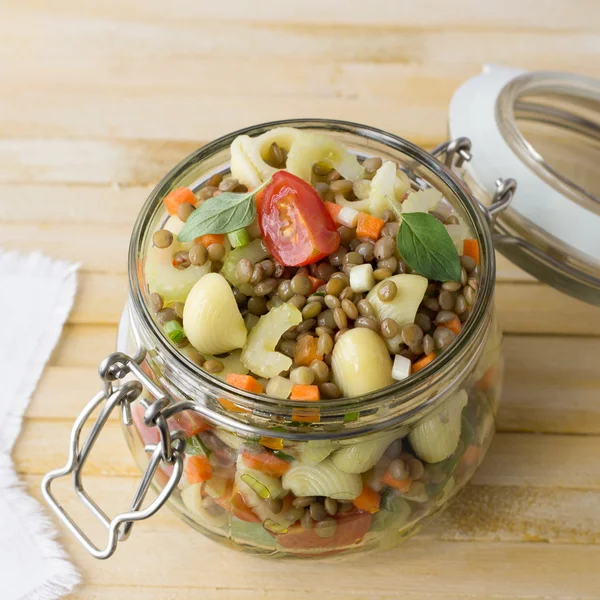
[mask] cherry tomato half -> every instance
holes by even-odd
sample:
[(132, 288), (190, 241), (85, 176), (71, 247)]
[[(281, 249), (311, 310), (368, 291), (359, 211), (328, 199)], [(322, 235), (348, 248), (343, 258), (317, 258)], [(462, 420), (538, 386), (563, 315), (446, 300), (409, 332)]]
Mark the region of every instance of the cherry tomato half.
[(288, 266), (301, 266), (314, 263), (332, 253), (339, 247), (340, 237), (335, 224), (315, 189), (303, 180), (285, 171), (279, 171), (273, 175), (272, 181), (257, 195), (257, 205), (261, 232), (264, 240), (273, 257), (281, 264)]

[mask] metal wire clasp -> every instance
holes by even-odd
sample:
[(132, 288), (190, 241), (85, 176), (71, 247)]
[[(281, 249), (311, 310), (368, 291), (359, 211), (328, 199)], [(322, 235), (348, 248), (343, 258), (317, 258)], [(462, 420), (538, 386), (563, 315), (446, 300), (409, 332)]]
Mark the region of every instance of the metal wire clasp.
[[(71, 434), (68, 461), (64, 467), (50, 472), (44, 477), (41, 486), (45, 500), (66, 526), (96, 559), (106, 559), (115, 552), (118, 542), (128, 538), (134, 522), (149, 518), (163, 506), (179, 482), (183, 471), (183, 461), (186, 437), (182, 430), (169, 431), (167, 422), (161, 411), (170, 402), (160, 389), (142, 370), (139, 365), (144, 357), (143, 353), (133, 358), (118, 352), (107, 357), (100, 366), (99, 373), (104, 388), (87, 405), (75, 421)], [(157, 400), (147, 407), (144, 417), (145, 425), (158, 427), (161, 441), (155, 445), (148, 445), (145, 449), (151, 456), (128, 512), (122, 513), (110, 519), (85, 491), (81, 476), (83, 467), (95, 442), (113, 410), (120, 406), (123, 421), (126, 426), (132, 426), (131, 403), (139, 397), (145, 387)], [(53, 480), (73, 474), (73, 482), (77, 496), (108, 530), (108, 542), (103, 549), (96, 546), (73, 520), (53, 494), (51, 488)], [(167, 483), (154, 501), (146, 509), (140, 510), (155, 474), (163, 461), (174, 467)], [(80, 438), (82, 428), (95, 410), (104, 403), (87, 439), (80, 445)], [(135, 378), (122, 383), (115, 389), (112, 383), (127, 376), (131, 375)]]

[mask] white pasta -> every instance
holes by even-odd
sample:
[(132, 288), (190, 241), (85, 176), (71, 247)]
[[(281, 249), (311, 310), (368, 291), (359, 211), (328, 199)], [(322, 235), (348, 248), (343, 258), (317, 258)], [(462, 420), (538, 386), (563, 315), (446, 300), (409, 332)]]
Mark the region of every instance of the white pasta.
[(213, 432), (221, 441), (231, 448), (238, 450), (243, 446), (245, 442), (244, 438), (240, 437), (233, 433), (227, 431), (220, 428), (216, 428)]
[(332, 460), (335, 466), (347, 473), (363, 473), (370, 469), (377, 463), (391, 443), (399, 437), (398, 431), (373, 437), (374, 439), (363, 441), (357, 441), (353, 444), (336, 451), (332, 456)]
[(252, 152), (252, 141), (249, 136), (243, 135), (235, 138), (230, 147), (231, 156), (230, 161), (230, 168), (232, 176), (249, 189), (253, 189), (259, 186), (262, 181), (260, 174), (252, 162), (248, 154)]
[(346, 473), (335, 466), (330, 458), (328, 458), (315, 465), (310, 465), (297, 461), (292, 466), (284, 475), (282, 479), (283, 487), (298, 496), (323, 496), (341, 500), (352, 500), (359, 496), (362, 491), (362, 480), (359, 474)]
[(350, 330), (340, 337), (334, 347), (331, 364), (333, 376), (335, 382), (344, 396), (353, 397), (362, 395), (390, 385), (394, 382), (391, 375), (392, 363), (389, 353), (382, 338), (372, 330), (367, 328), (356, 328)]
[(215, 514), (212, 513), (203, 506), (202, 501), (202, 496), (201, 492), (202, 484), (198, 483), (187, 487), (181, 491), (181, 498), (185, 506), (197, 520), (202, 525), (208, 529), (219, 529), (227, 523), (228, 519), (228, 515), (226, 511), (220, 510)]
[[(240, 492), (244, 498), (252, 498), (255, 493), (260, 500), (260, 496), (256, 490), (261, 488), (262, 485), (268, 492), (264, 492), (264, 498), (271, 498), (276, 499), (284, 496), (285, 494), (281, 479), (269, 476), (260, 471), (251, 468), (246, 465), (243, 459), (243, 455), (239, 455), (236, 464), (236, 469), (235, 482)], [(249, 476), (250, 478), (243, 476)]]
[[(377, 318), (380, 322), (387, 318), (390, 318), (396, 321), (400, 327), (413, 322), (418, 308), (424, 296), (428, 283), (427, 278), (414, 274), (400, 274), (387, 278), (385, 281), (378, 284), (368, 293), (367, 299), (371, 304)], [(397, 293), (393, 300), (384, 303), (378, 296), (378, 291), (382, 284), (389, 281), (395, 282), (397, 289)]]
[(334, 444), (332, 440), (329, 440), (311, 440), (298, 446), (299, 453), (302, 461), (309, 464), (316, 464), (322, 461), (329, 456), (334, 449)]
[(287, 160), (286, 169), (290, 172), (310, 183), (312, 176), (312, 168), (315, 163), (323, 163), (335, 169), (346, 179), (353, 181), (363, 178), (364, 170), (357, 158), (346, 149), (344, 145), (324, 135), (302, 131), (293, 144), (289, 151)]
[(183, 317), (183, 326), (187, 337), (192, 345), (200, 352), (210, 354), (219, 354), (240, 348), (246, 343), (247, 332), (240, 312), (230, 286), (222, 275), (215, 273), (209, 273), (194, 285), (186, 300)]
[(459, 391), (429, 415), (417, 423), (409, 434), (409, 440), (416, 454), (423, 460), (430, 463), (439, 462), (449, 457), (456, 449), (460, 437), (462, 412), (468, 401), (468, 394), (464, 389)]

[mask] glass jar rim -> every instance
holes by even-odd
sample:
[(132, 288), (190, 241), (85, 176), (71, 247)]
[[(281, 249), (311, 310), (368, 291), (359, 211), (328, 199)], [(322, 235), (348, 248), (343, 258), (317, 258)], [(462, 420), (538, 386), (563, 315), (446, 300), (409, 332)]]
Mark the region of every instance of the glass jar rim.
[[(145, 334), (149, 336), (158, 352), (168, 361), (174, 361), (184, 372), (187, 378), (195, 378), (207, 385), (217, 394), (234, 394), (247, 408), (268, 410), (274, 406), (294, 408), (305, 405), (301, 401), (279, 399), (240, 390), (209, 374), (182, 354), (168, 342), (156, 323), (145, 300), (138, 265), (139, 258), (143, 253), (144, 234), (162, 203), (164, 196), (174, 188), (191, 167), (226, 149), (238, 135), (257, 136), (275, 127), (291, 127), (343, 133), (383, 144), (389, 149), (401, 153), (427, 169), (449, 189), (470, 219), (480, 243), (482, 265), (479, 292), (470, 316), (456, 341), (433, 362), (407, 379), (356, 398), (323, 399), (310, 405), (323, 411), (364, 410), (381, 406), (392, 395), (402, 395), (406, 403), (425, 392), (432, 382), (441, 380), (448, 374), (459, 359), (466, 355), (478, 333), (486, 324), (495, 283), (495, 258), (490, 228), (483, 212), (469, 189), (455, 173), (422, 148), (398, 136), (370, 126), (339, 120), (306, 118), (273, 121), (250, 126), (225, 135), (201, 147), (185, 158), (166, 174), (152, 191), (143, 206), (134, 225), (129, 248), (128, 273), (131, 308), (139, 318)], [(414, 410), (434, 402), (441, 393), (421, 403)], [(198, 188), (204, 181), (196, 183)]]

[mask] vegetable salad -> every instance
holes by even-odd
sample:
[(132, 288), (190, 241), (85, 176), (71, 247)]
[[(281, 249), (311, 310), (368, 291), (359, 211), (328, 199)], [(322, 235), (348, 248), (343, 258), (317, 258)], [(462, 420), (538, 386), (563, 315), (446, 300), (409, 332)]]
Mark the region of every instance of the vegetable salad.
[[(257, 137), (240, 136), (231, 144), (231, 174), (214, 174), (200, 189), (175, 188), (163, 199), (167, 214), (161, 228), (154, 232), (144, 265), (151, 309), (166, 337), (197, 365), (237, 389), (281, 399), (298, 400), (290, 425), (309, 426), (320, 421), (319, 401), (343, 397), (356, 398), (406, 379), (435, 361), (458, 337), (477, 298), (480, 255), (478, 242), (449, 202), (435, 189), (418, 189), (396, 163), (372, 156), (361, 160), (339, 143), (323, 135), (289, 128), (275, 128)], [(253, 439), (210, 426), (193, 412), (174, 416), (171, 427), (184, 429), (189, 438), (181, 500), (182, 509), (202, 529), (265, 553), (320, 554), (356, 547), (412, 527), (424, 514), (432, 514), (474, 470), (493, 425), (493, 410), (486, 395), (497, 388), (498, 370), (495, 360), (500, 341), (494, 342), (484, 369), (471, 388), (459, 390), (434, 411), (412, 426), (344, 441), (286, 442), (278, 437)], [(157, 433), (144, 427), (139, 406), (134, 420), (145, 444)], [(248, 411), (223, 398), (222, 409), (236, 413)], [(348, 422), (360, 418), (358, 412), (345, 415)]]

